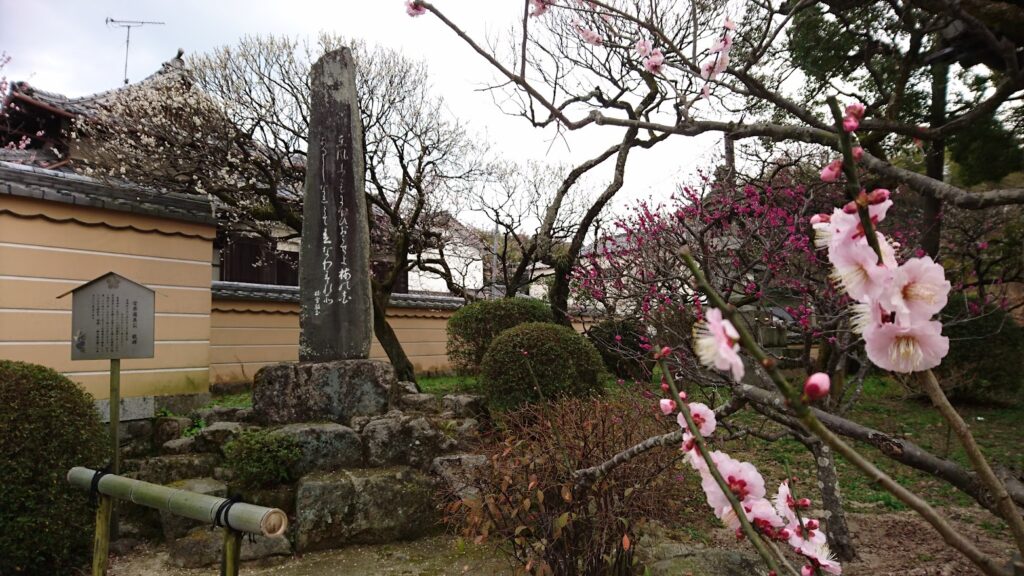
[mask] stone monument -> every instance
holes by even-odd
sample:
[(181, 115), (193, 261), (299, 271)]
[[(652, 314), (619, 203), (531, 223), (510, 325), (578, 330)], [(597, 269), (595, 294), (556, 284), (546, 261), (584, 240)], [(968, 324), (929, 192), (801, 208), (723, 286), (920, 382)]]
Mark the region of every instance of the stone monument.
[(300, 320), (299, 364), (287, 363), (265, 367), (255, 374), (252, 405), (256, 419), (266, 424), (326, 421), (348, 424), (352, 417), (385, 413), (396, 378), (390, 363), (368, 360), (373, 331), (369, 260), (369, 237), (364, 185), (364, 145), (355, 85), (355, 65), (348, 47), (326, 53), (313, 66), (310, 73), (310, 116), (299, 276), (301, 309)]

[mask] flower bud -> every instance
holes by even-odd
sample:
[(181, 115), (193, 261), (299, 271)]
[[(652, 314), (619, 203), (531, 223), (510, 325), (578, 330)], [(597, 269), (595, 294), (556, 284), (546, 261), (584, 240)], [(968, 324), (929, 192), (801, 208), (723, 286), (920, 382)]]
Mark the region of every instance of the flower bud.
[(687, 395), (685, 391), (679, 391), (678, 396), (681, 401), (686, 401), (687, 397)]
[(824, 373), (818, 372), (807, 378), (804, 387), (804, 395), (807, 399), (816, 400), (823, 398), (828, 395), (830, 388), (830, 379), (828, 375)]
[(823, 182), (831, 183), (837, 181), (842, 171), (842, 160), (834, 160), (820, 171), (820, 177)]
[(846, 117), (851, 117), (859, 121), (859, 120), (863, 119), (866, 109), (864, 105), (858, 102), (848, 105), (845, 110)]
[(842, 124), (844, 131), (849, 132), (854, 132), (858, 129), (859, 125), (859, 119), (852, 116), (845, 116), (843, 119)]
[(662, 391), (666, 393), (670, 391), (670, 388), (667, 382), (663, 381), (662, 382), (660, 386)]
[(861, 146), (857, 146), (852, 148), (852, 155), (854, 160), (858, 162), (862, 160), (864, 154), (864, 150)]

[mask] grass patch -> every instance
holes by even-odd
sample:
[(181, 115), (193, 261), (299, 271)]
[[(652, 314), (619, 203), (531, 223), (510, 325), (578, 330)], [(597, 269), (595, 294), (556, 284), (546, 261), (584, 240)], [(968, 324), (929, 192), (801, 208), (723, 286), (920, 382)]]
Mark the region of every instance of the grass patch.
[(474, 393), (478, 391), (478, 384), (476, 376), (460, 376), (451, 375), (447, 376), (427, 376), (417, 378), (417, 382), (422, 392), (442, 396), (448, 394), (464, 392), (470, 392)]
[(231, 394), (219, 396), (215, 396), (204, 408), (222, 407), (231, 408), (252, 408), (252, 393), (248, 391), (235, 394)]

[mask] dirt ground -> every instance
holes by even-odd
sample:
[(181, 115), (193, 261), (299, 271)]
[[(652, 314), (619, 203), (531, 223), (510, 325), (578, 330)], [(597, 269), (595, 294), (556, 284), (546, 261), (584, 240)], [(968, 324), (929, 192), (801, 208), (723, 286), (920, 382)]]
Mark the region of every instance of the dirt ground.
[[(460, 546), (448, 536), (436, 536), (410, 543), (373, 546), (355, 546), (339, 550), (307, 554), (300, 557), (273, 560), (269, 563), (247, 563), (241, 570), (242, 576), (344, 576), (371, 575), (394, 576), (449, 576), (472, 575), (503, 576), (512, 574), (506, 559), (498, 553), (486, 547)], [(945, 545), (939, 535), (911, 512), (893, 513), (859, 513), (850, 515), (851, 530), (860, 556), (856, 561), (844, 563), (844, 576), (969, 576), (980, 575), (955, 551)], [(947, 510), (947, 517), (960, 532), (982, 549), (1000, 559), (1009, 559), (1011, 547), (1000, 524), (987, 512), (975, 509), (959, 508)], [(110, 576), (205, 576), (217, 573), (218, 567), (188, 570), (168, 567), (166, 549), (162, 547), (145, 547), (112, 562)], [(715, 543), (724, 547), (742, 547), (724, 529), (714, 535)]]
[[(912, 512), (883, 514), (856, 514), (851, 517), (851, 530), (860, 558), (844, 566), (844, 576), (968, 576), (981, 575), (961, 554), (945, 544), (937, 532)], [(1002, 561), (1011, 559), (1011, 537), (1002, 524), (986, 511), (977, 509), (959, 508), (947, 510), (947, 518), (959, 532), (983, 551)]]
[[(960, 553), (946, 545), (938, 533), (914, 513), (909, 512), (849, 513), (850, 528), (859, 557), (853, 561), (843, 563), (843, 576), (982, 576)], [(982, 550), (1002, 562), (1011, 558), (1012, 547), (1009, 533), (995, 517), (986, 511), (974, 508), (954, 508), (945, 510), (947, 520), (964, 536)], [(722, 546), (733, 547), (740, 546), (732, 535), (723, 530), (715, 535), (715, 544)]]

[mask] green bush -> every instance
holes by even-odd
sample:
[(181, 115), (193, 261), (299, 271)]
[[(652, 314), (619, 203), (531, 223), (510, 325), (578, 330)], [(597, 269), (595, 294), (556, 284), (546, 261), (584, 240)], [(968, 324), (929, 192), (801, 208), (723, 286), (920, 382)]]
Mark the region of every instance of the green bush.
[[(939, 369), (939, 374), (945, 388), (952, 399), (964, 401), (1008, 403), (1017, 401), (1024, 382), (1024, 328), (1017, 324), (1010, 315), (997, 307), (967, 304), (962, 296), (951, 296), (950, 301), (943, 313), (944, 333), (950, 340), (950, 350)], [(973, 313), (965, 318), (969, 306)]]
[(624, 318), (609, 318), (592, 326), (586, 331), (587, 336), (601, 355), (605, 366), (610, 372), (623, 379), (639, 381), (649, 381), (654, 362), (649, 354), (644, 354), (640, 347), (643, 330), (639, 323), (632, 319)]
[(70, 574), (89, 562), (94, 516), (87, 493), (66, 483), (66, 473), (74, 466), (101, 467), (109, 459), (106, 453), (108, 436), (95, 408), (93, 398), (68, 378), (46, 367), (19, 362), (0, 360), (0, 459), (5, 465), (0, 490), (0, 574)]
[(503, 298), (495, 300), (480, 300), (464, 306), (454, 313), (447, 323), (448, 342), (447, 347), (448, 356), (456, 370), (464, 374), (475, 374), (479, 369), (483, 358), (494, 338), (505, 330), (529, 322), (553, 322), (553, 316), (549, 305), (543, 301), (527, 298)]
[(294, 438), (274, 434), (268, 430), (249, 430), (243, 432), (235, 439), (225, 445), (226, 466), (231, 469), (238, 484), (247, 488), (258, 488), (295, 481), (292, 472), (301, 457), (301, 453)]
[(520, 325), (505, 331), (495, 338), (481, 363), (480, 386), (493, 406), (512, 407), (528, 402), (565, 396), (580, 396), (599, 391), (605, 373), (600, 355), (591, 343), (569, 327), (549, 323), (535, 322)]

